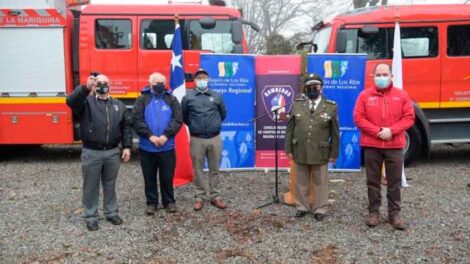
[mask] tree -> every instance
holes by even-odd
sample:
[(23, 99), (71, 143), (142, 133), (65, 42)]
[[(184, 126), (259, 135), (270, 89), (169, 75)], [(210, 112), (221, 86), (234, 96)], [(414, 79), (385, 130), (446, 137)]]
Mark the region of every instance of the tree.
[(256, 32), (251, 29), (246, 30), (246, 34), (249, 48), (252, 53), (264, 53), (267, 49), (267, 41), (269, 37), (280, 35), (283, 30), (284, 30), (294, 21), (305, 15), (310, 6), (320, 3), (320, 0), (248, 0), (234, 0), (235, 5), (239, 8), (243, 10), (244, 19), (255, 23), (259, 25), (261, 29), (261, 32)]
[(266, 49), (266, 54), (268, 55), (287, 54), (291, 54), (293, 50), (292, 47), (291, 43), (282, 36), (283, 35), (277, 34), (273, 34), (275, 35), (272, 35), (267, 38)]
[[(358, 8), (366, 7), (368, 3), (369, 5), (370, 6), (376, 6), (379, 2), (379, 0), (353, 0), (353, 5), (355, 9)], [(381, 5), (387, 5), (388, 1), (389, 0), (381, 0)]]

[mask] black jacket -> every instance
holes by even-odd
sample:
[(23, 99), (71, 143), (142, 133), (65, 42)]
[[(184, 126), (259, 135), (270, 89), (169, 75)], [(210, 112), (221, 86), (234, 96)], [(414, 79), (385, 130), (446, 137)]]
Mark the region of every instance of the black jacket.
[(73, 111), (75, 115), (79, 118), (81, 137), (84, 147), (89, 149), (102, 150), (110, 149), (117, 147), (121, 142), (123, 148), (132, 148), (132, 129), (131, 118), (126, 109), (125, 105), (120, 101), (111, 97), (106, 100), (102, 100), (90, 95), (85, 86), (77, 86), (73, 92), (67, 96), (67, 104)]
[(208, 90), (206, 93), (201, 93), (194, 89), (188, 89), (185, 96), (183, 97), (181, 105), (182, 105), (184, 122), (188, 125), (191, 135), (204, 138), (210, 138), (219, 134), (221, 130), (222, 122), (225, 118), (227, 113), (223, 97), (218, 93), (212, 90)]

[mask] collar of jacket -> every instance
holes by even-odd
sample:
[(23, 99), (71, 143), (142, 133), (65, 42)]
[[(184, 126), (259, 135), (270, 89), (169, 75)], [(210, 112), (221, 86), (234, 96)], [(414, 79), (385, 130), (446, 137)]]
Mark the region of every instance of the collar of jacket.
[(194, 88), (195, 92), (196, 90), (196, 95), (203, 95), (208, 94), (206, 95), (212, 96), (212, 91), (208, 88), (206, 92), (203, 93)]
[[(159, 95), (156, 94), (151, 88), (152, 87), (147, 86), (145, 87), (141, 90), (142, 95), (143, 94), (144, 94), (148, 93), (157, 97), (159, 97)], [(162, 95), (165, 94), (171, 95), (170, 91), (167, 90), (163, 92), (160, 96)]]
[(388, 87), (387, 87), (383, 89), (378, 88), (376, 87), (378, 86), (374, 85), (374, 89), (376, 93), (382, 95), (391, 91), (393, 87), (393, 81), (391, 81)]

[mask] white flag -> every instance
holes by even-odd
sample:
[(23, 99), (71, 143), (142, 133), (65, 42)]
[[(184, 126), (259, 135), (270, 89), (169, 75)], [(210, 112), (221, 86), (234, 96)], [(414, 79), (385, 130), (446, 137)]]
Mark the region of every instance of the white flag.
[[(401, 89), (403, 89), (403, 76), (402, 63), (401, 40), (400, 27), (398, 22), (396, 22), (395, 25), (394, 39), (393, 52), (392, 70), (393, 76), (393, 81), (394, 87)], [(404, 168), (403, 164), (401, 180), (402, 187), (408, 187), (411, 186), (407, 184), (406, 176)]]

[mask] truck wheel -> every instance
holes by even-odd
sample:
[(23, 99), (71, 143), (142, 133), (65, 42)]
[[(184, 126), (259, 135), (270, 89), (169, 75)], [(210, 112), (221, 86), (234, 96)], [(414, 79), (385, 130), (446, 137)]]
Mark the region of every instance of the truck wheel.
[(421, 136), (420, 131), (416, 124), (414, 124), (411, 128), (407, 130), (405, 134), (406, 140), (406, 145), (404, 151), (404, 160), (405, 166), (409, 165), (412, 162), (420, 157), (421, 153), (421, 148), (422, 140)]

